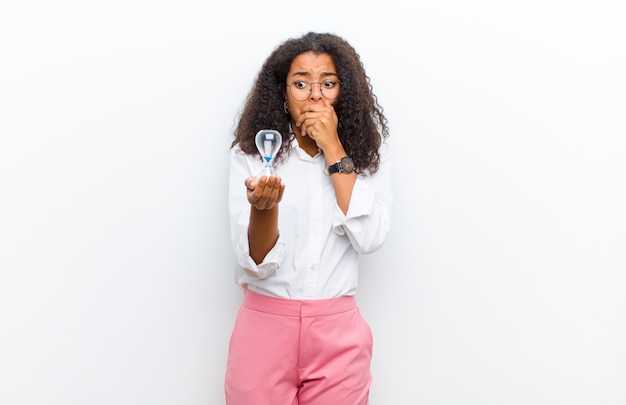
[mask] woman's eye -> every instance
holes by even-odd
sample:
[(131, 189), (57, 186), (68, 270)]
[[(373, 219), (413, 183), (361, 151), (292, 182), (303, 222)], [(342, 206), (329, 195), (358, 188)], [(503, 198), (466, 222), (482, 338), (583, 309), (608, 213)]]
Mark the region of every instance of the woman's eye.
[(324, 88), (330, 89), (335, 87), (336, 83), (335, 81), (324, 81), (323, 84)]
[(298, 89), (302, 89), (307, 87), (307, 83), (304, 81), (296, 81), (293, 83)]

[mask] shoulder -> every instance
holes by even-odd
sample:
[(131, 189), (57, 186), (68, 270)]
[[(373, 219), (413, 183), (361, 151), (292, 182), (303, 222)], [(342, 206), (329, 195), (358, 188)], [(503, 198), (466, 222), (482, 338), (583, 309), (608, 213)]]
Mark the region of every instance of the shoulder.
[(242, 156), (246, 155), (246, 154), (241, 147), (242, 146), (238, 143), (236, 144), (230, 148), (229, 154), (232, 156)]

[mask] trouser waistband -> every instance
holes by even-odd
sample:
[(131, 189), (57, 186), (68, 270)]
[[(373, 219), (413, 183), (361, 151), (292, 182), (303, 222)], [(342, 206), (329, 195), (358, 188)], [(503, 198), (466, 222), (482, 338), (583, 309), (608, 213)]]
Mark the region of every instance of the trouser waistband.
[(257, 311), (279, 315), (309, 317), (330, 315), (348, 311), (357, 307), (355, 297), (353, 296), (344, 296), (335, 298), (315, 300), (301, 300), (272, 297), (246, 290), (243, 305), (249, 308)]

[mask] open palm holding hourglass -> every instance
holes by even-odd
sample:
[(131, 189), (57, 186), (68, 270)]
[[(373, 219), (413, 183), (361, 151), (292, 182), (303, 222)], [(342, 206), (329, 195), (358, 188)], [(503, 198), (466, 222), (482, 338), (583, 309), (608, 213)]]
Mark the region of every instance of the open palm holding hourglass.
[(256, 134), (255, 143), (264, 161), (264, 165), (260, 173), (257, 177), (258, 180), (263, 176), (268, 176), (275, 175), (275, 171), (273, 167), (273, 161), (282, 144), (282, 136), (277, 130), (269, 130), (261, 130)]

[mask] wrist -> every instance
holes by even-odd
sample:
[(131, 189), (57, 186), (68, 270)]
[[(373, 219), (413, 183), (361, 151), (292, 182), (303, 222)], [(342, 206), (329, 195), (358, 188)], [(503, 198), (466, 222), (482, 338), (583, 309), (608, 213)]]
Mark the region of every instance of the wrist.
[(334, 163), (329, 165), (325, 168), (323, 172), (328, 176), (332, 175), (336, 173), (344, 173), (349, 174), (355, 172), (355, 165), (353, 159), (347, 156), (343, 156), (342, 158), (338, 160)]

